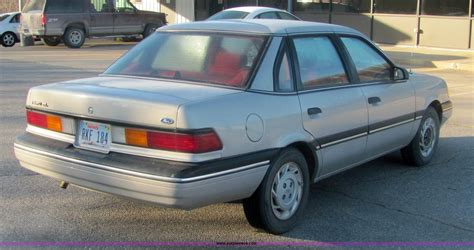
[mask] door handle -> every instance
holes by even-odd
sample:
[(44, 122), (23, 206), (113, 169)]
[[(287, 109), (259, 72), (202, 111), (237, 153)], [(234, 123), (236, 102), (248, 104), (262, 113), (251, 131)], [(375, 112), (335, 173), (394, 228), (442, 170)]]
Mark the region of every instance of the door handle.
[(322, 113), (322, 110), (321, 109), (317, 107), (312, 107), (314, 108), (309, 108), (307, 111), (308, 115), (314, 115)]
[(378, 97), (369, 97), (368, 99), (368, 103), (371, 104), (376, 104), (381, 102), (381, 99)]

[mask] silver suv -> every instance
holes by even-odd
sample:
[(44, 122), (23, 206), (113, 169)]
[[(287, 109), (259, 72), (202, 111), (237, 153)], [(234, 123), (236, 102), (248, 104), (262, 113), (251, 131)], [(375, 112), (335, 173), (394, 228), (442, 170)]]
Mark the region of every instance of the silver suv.
[(27, 3), (22, 12), (21, 27), (21, 32), (25, 34), (40, 37), (47, 46), (57, 46), (62, 40), (69, 48), (78, 48), (82, 46), (86, 37), (95, 36), (142, 35), (146, 37), (158, 28), (166, 24), (166, 18), (164, 13), (144, 11), (139, 10), (127, 0), (32, 0)]

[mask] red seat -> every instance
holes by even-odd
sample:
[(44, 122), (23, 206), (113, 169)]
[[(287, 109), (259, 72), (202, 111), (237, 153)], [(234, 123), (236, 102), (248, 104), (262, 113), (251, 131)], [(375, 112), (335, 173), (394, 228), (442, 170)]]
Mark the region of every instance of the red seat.
[(209, 68), (209, 80), (223, 83), (224, 84), (234, 86), (242, 86), (248, 74), (248, 70), (242, 68), (240, 55), (221, 51), (217, 53), (217, 54), (213, 62)]

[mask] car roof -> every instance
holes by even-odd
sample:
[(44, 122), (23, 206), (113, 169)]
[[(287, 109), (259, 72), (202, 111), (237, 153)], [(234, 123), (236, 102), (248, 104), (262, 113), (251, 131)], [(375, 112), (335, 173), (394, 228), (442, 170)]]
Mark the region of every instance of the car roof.
[(285, 35), (301, 33), (322, 32), (327, 32), (350, 33), (359, 35), (363, 35), (354, 29), (343, 26), (331, 24), (314, 22), (286, 20), (264, 19), (254, 19), (246, 20), (231, 19), (227, 20), (203, 21), (170, 25), (160, 28), (159, 31), (212, 31), (238, 33), (243, 33), (269, 35)]
[(9, 12), (7, 13), (0, 13), (0, 15), (3, 15), (1, 16), (6, 15), (12, 15), (21, 13), (19, 12)]

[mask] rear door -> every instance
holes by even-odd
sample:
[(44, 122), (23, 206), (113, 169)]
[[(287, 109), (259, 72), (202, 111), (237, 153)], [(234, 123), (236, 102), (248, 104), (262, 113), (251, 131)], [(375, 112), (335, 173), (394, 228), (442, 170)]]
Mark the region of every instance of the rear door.
[(145, 24), (143, 22), (144, 18), (141, 18), (136, 8), (132, 5), (126, 0), (112, 0), (115, 7), (114, 20), (114, 34), (139, 34), (143, 33)]
[(90, 15), (90, 22), (89, 35), (109, 35), (113, 34), (114, 26), (113, 21), (114, 23), (114, 14), (115, 10), (112, 3), (107, 0), (86, 0), (91, 2), (90, 3), (89, 11)]
[(397, 81), (392, 81), (393, 64), (379, 51), (368, 41), (360, 37), (354, 36), (342, 36), (341, 39), (350, 57), (356, 71), (360, 86), (365, 96), (368, 107), (369, 119), (369, 133), (367, 145), (367, 158), (373, 158), (384, 154), (399, 148), (410, 142), (415, 119), (415, 94), (414, 89), (409, 80)]
[(28, 1), (22, 11), (21, 26), (21, 32), (27, 34), (40, 35), (44, 32), (44, 28), (42, 24), (42, 17), (45, 4), (47, 0), (32, 0)]
[(347, 67), (334, 42), (335, 38), (331, 35), (320, 35), (316, 36), (303, 36), (294, 38), (293, 42), (296, 58), (295, 62), (299, 87), (299, 96), (302, 113), (303, 128), (315, 137), (322, 156), (323, 165), (318, 174), (319, 178), (342, 170), (356, 164), (364, 158), (366, 148), (368, 117), (364, 94), (359, 86), (351, 84), (351, 78)]

